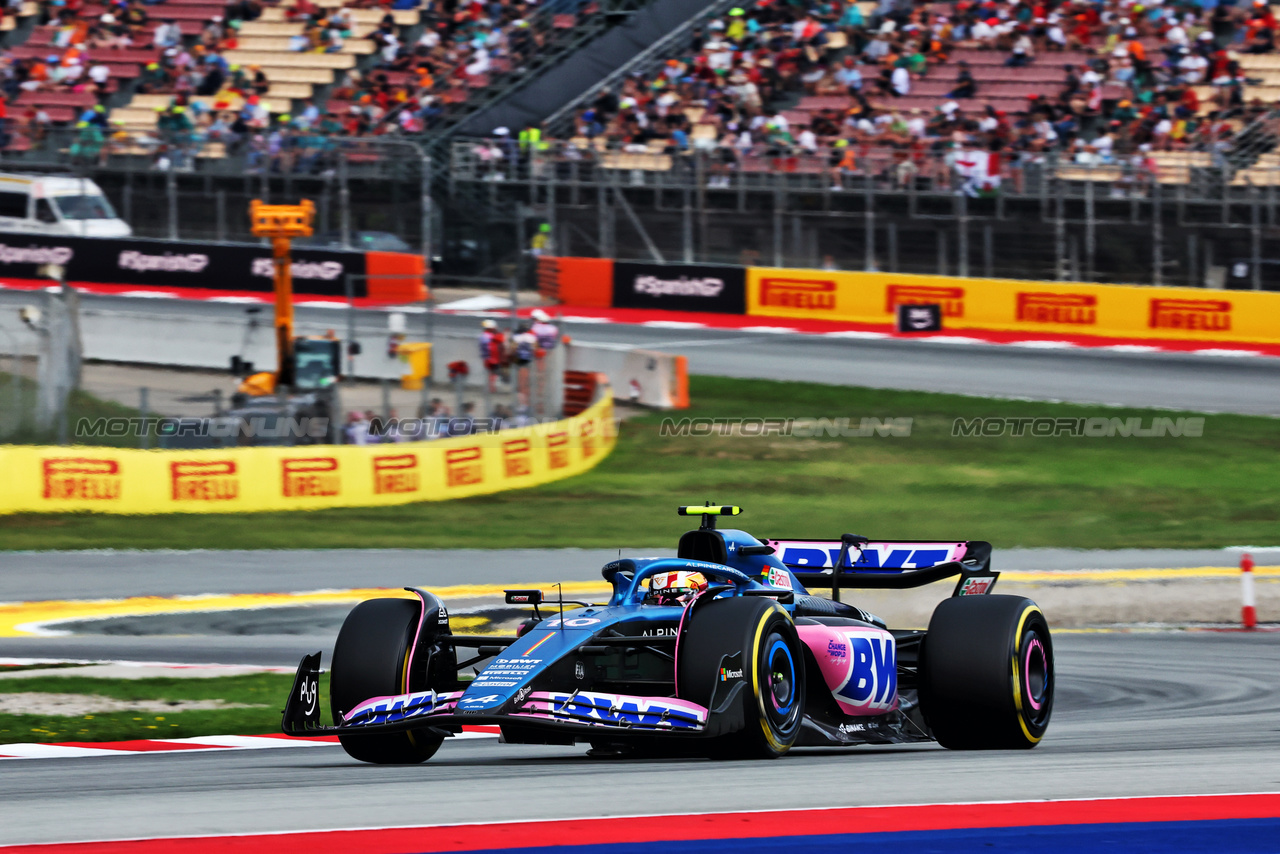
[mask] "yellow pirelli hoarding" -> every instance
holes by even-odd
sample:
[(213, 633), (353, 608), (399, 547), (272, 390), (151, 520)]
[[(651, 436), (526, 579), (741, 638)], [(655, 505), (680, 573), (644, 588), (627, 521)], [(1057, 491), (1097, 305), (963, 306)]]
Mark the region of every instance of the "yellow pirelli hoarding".
[(1211, 342), (1280, 343), (1280, 293), (962, 278), (900, 274), (846, 272), (758, 267), (748, 269), (747, 292), (748, 314), (756, 316), (876, 324), (892, 324), (898, 304), (939, 304), (945, 328), (1132, 338), (1192, 340)]
[(95, 447), (0, 446), (0, 470), (5, 473), (6, 487), (0, 494), (0, 513), (86, 511), (127, 514), (245, 512), (376, 506), (453, 499), (533, 486), (575, 475), (592, 468), (611, 451), (616, 440), (611, 394), (579, 415), (555, 422), (499, 432), (423, 442), (333, 446), (251, 447), (214, 450), (142, 450)]

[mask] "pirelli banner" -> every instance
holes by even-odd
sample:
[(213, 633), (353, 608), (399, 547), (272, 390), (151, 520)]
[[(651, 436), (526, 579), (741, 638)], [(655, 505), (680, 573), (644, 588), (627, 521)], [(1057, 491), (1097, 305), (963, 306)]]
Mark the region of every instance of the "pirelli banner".
[(427, 442), (341, 446), (253, 447), (197, 451), (120, 449), (99, 447), (0, 446), (0, 471), (5, 471), (6, 487), (0, 494), (0, 513), (87, 511), (128, 514), (246, 512), (375, 506), (447, 500), (533, 486), (579, 474), (592, 468), (612, 450), (616, 439), (611, 394), (576, 417), (530, 427)]
[(1280, 293), (1046, 282), (772, 268), (749, 268), (747, 279), (747, 314), (778, 318), (812, 319), (892, 325), (898, 305), (936, 304), (941, 307), (944, 328), (1103, 336), (1107, 337), (1194, 340), (1213, 342), (1280, 343)]

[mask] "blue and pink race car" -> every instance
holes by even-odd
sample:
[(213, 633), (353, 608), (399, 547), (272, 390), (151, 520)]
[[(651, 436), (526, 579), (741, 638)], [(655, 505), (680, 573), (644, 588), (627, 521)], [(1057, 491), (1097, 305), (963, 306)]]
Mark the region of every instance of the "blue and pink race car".
[[(547, 602), (540, 590), (508, 590), (505, 601), (534, 608), (515, 637), (452, 634), (446, 605), (429, 592), (409, 588), (417, 597), (363, 601), (346, 618), (335, 645), (330, 674), (330, 707), (336, 726), (320, 726), (320, 652), (303, 658), (283, 714), (283, 731), (290, 735), (336, 734), (349, 755), (360, 760), (385, 764), (423, 762), (464, 725), (498, 725), (507, 743), (590, 744), (597, 755), (684, 752), (726, 758), (777, 757), (796, 747), (937, 741), (951, 749), (1032, 748), (1046, 732), (1055, 695), (1052, 643), (1046, 619), (1034, 601), (990, 593), (998, 575), (990, 569), (991, 546), (983, 542), (889, 542), (847, 534), (836, 540), (761, 540), (742, 530), (717, 529), (716, 518), (740, 514), (734, 506), (679, 507), (680, 515), (701, 517), (701, 526), (680, 536), (676, 558), (618, 559), (602, 567), (613, 592), (607, 603)], [(908, 589), (956, 577), (953, 594), (935, 608), (927, 630), (891, 629), (878, 617), (840, 599), (843, 589)], [(832, 598), (813, 596), (809, 588), (830, 588)]]

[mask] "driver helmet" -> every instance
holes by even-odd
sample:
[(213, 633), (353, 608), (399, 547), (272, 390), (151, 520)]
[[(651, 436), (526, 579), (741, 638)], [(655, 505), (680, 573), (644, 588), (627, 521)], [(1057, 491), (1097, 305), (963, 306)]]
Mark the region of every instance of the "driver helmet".
[(699, 572), (679, 571), (655, 574), (649, 581), (649, 592), (645, 599), (647, 604), (674, 605), (686, 603), (708, 586), (707, 578)]

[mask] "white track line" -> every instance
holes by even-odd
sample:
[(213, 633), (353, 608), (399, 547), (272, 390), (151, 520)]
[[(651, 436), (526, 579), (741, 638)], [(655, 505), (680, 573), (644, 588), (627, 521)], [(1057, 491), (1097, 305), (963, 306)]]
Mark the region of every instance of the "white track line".
[(706, 323), (662, 320), (653, 320), (649, 321), (644, 321), (638, 324), (645, 327), (654, 328), (681, 329), (698, 329), (707, 327)]
[(836, 331), (821, 333), (824, 337), (837, 338), (860, 339), (887, 339), (893, 337), (888, 333), (872, 331), (848, 330)]
[[(208, 736), (177, 739), (160, 739), (140, 740), (151, 749), (115, 749), (73, 745), (32, 743), (0, 744), (0, 760), (19, 759), (85, 758), (111, 756), (165, 756), (203, 752), (220, 752), (232, 750), (249, 750), (306, 747), (339, 747), (336, 742), (311, 739), (257, 736), (231, 736)], [(464, 740), (498, 738), (498, 733), (478, 732), (461, 732), (451, 737)]]
[(1214, 348), (1190, 351), (1196, 355), (1220, 357), (1255, 357), (1264, 355), (1257, 351)]
[(1072, 349), (1080, 346), (1074, 343), (1065, 341), (1041, 340), (1027, 340), (1021, 341), (1008, 342), (1008, 346), (1020, 347), (1034, 349)]

